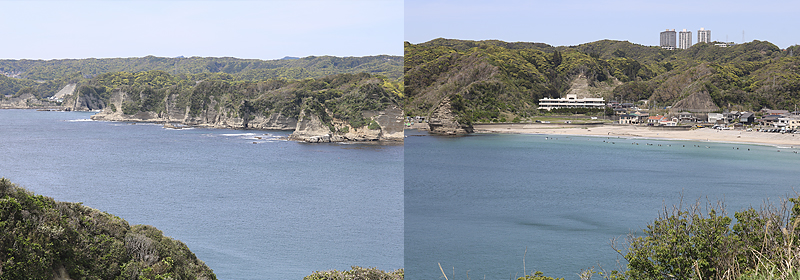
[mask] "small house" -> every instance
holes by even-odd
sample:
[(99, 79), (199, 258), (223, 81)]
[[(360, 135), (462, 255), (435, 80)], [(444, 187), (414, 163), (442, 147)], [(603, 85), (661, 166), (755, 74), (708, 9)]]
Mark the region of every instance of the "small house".
[(621, 115), (619, 121), (620, 124), (634, 124), (638, 118), (637, 116), (630, 114), (623, 114), (625, 115)]
[(650, 116), (647, 121), (648, 125), (655, 125), (653, 126), (660, 125), (661, 120), (666, 120), (666, 118), (665, 116), (657, 115), (655, 116)]
[(753, 124), (755, 120), (755, 116), (753, 113), (749, 112), (746, 112), (742, 114), (739, 119), (739, 122), (743, 124)]
[(724, 124), (725, 120), (725, 116), (721, 113), (709, 113), (708, 116), (708, 123), (717, 124)]
[(679, 113), (679, 121), (684, 122), (696, 122), (697, 120), (697, 119), (692, 113), (684, 111)]

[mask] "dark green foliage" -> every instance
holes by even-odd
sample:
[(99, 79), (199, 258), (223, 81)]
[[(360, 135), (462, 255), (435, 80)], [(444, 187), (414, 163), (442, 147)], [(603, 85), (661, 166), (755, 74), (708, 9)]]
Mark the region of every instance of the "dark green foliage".
[(632, 82), (626, 83), (617, 87), (613, 91), (613, 96), (615, 100), (638, 101), (638, 100), (649, 99), (652, 95), (655, 89), (648, 83), (639, 81), (634, 81)]
[(129, 226), (127, 222), (115, 216), (75, 203), (57, 202), (50, 198), (30, 193), (2, 178), (0, 182), (0, 279), (53, 279), (55, 274), (66, 274), (72, 279), (168, 279), (217, 279), (212, 271), (189, 251), (185, 244), (165, 236), (155, 228), (148, 226)]
[(313, 56), (292, 60), (272, 60), (242, 59), (226, 57), (215, 58), (208, 57), (172, 58), (150, 56), (138, 58), (72, 59), (54, 60), (0, 60), (0, 70), (7, 72), (21, 72), (24, 78), (32, 80), (53, 80), (65, 77), (74, 77), (75, 73), (91, 78), (105, 73), (116, 72), (124, 72), (135, 73), (156, 70), (169, 73), (174, 75), (181, 74), (223, 73), (228, 74), (238, 80), (260, 80), (280, 78), (292, 79), (317, 78), (335, 74), (363, 72), (382, 75), (395, 79), (401, 76), (402, 57), (383, 55), (378, 56), (350, 57)]
[(768, 204), (759, 211), (752, 208), (733, 214), (737, 222), (731, 226), (732, 219), (725, 216), (723, 205), (705, 207), (705, 212), (698, 204), (685, 208), (678, 206), (664, 212), (638, 236), (630, 235), (628, 249), (625, 259), (629, 262), (627, 276), (631, 279), (736, 279), (743, 275), (747, 279), (794, 279), (799, 273), (800, 261), (796, 257), (800, 252), (800, 229), (799, 225), (800, 207), (800, 198), (790, 198), (777, 207)]
[(326, 271), (317, 271), (303, 278), (303, 280), (400, 280), (404, 279), (404, 269), (399, 269), (394, 271), (388, 272), (383, 271), (376, 268), (364, 268), (352, 265), (351, 270), (341, 271), (334, 270)]
[(689, 279), (700, 274), (702, 278), (709, 279), (720, 273), (724, 273), (726, 268), (730, 266), (735, 258), (736, 252), (735, 245), (737, 241), (730, 231), (731, 218), (717, 215), (715, 209), (710, 209), (706, 214), (696, 205), (688, 209), (675, 208), (671, 211), (665, 211), (656, 221), (644, 230), (645, 235), (633, 239), (627, 255), (629, 274), (633, 279)]
[(367, 111), (377, 111), (386, 109), (391, 104), (399, 106), (398, 96), (390, 92), (384, 85), (384, 80), (371, 78), (359, 74), (363, 80), (355, 84), (350, 84), (357, 81), (358, 75), (350, 75), (334, 76), (328, 82), (329, 87), (335, 87), (335, 90), (325, 90), (326, 95), (317, 98), (332, 113), (333, 117), (346, 121), (353, 127), (358, 128), (372, 124), (363, 116), (362, 112)]
[(564, 278), (555, 278), (544, 276), (543, 272), (539, 271), (536, 271), (533, 275), (528, 275), (521, 277), (517, 278), (517, 280), (564, 280)]

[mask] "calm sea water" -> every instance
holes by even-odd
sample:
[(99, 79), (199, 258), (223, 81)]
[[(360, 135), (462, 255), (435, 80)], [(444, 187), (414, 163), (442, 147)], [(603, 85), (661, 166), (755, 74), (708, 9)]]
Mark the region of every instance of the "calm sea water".
[(681, 203), (688, 204), (724, 201), (729, 215), (751, 206), (758, 207), (767, 199), (776, 202), (800, 190), (800, 156), (793, 148), (721, 143), (535, 135), (476, 135), (456, 138), (426, 136), (405, 138), (405, 262), (407, 279), (443, 279), (439, 263), (450, 279), (506, 279), (523, 276), (523, 258), (526, 271), (543, 271), (547, 276), (578, 280), (577, 272), (592, 267), (613, 270), (618, 268), (618, 254), (608, 245), (612, 238), (622, 238), (631, 231), (637, 233), (656, 218), (663, 207)]
[(36, 193), (64, 201), (78, 202), (124, 218), (132, 224), (150, 224), (163, 231), (165, 235), (182, 241), (222, 279), (300, 279), (316, 270), (349, 269), (351, 265), (392, 270), (404, 267), (403, 145), (327, 144), (312, 145), (278, 140), (289, 133), (278, 131), (243, 131), (216, 129), (195, 129), (169, 130), (157, 125), (88, 121), (91, 113), (71, 112), (40, 112), (28, 110), (0, 110), (0, 175)]

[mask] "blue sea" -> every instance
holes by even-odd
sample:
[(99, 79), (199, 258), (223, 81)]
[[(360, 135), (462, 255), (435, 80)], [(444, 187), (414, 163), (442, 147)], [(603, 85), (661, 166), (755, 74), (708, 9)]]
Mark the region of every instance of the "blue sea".
[(628, 233), (638, 234), (668, 206), (724, 203), (728, 216), (752, 206), (757, 208), (767, 201), (778, 203), (782, 198), (795, 197), (800, 189), (800, 155), (795, 147), (783, 147), (704, 142), (539, 135), (484, 134), (461, 137), (441, 137), (407, 131), (405, 145), (405, 279), (443, 279), (442, 270), (449, 279), (512, 279), (541, 270), (546, 276), (577, 279), (582, 269), (619, 270), (627, 264), (609, 245), (614, 238), (622, 250)]
[(352, 265), (390, 270), (404, 267), (404, 224), (403, 199), (404, 149), (402, 145), (348, 144), (307, 144), (281, 140), (290, 132), (213, 129), (169, 129), (153, 124), (90, 121), (88, 112), (42, 112), (30, 110), (0, 110), (0, 175), (36, 193), (61, 201), (78, 202), (123, 218), (132, 224), (154, 225), (166, 235), (183, 242), (222, 279), (300, 279), (316, 270), (349, 269)]

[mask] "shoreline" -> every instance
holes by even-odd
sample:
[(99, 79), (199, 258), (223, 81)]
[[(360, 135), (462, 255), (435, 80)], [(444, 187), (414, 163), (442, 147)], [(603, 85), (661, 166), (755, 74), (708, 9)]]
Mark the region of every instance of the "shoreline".
[(598, 125), (586, 126), (563, 124), (479, 124), (474, 126), (475, 133), (531, 134), (560, 135), (604, 137), (611, 137), (674, 140), (687, 141), (735, 143), (777, 146), (800, 147), (800, 134), (787, 134), (737, 130), (718, 130), (710, 128), (675, 130), (668, 130), (643, 126), (621, 125)]

